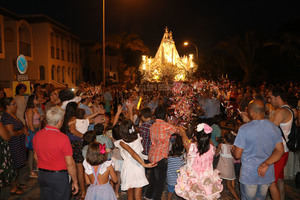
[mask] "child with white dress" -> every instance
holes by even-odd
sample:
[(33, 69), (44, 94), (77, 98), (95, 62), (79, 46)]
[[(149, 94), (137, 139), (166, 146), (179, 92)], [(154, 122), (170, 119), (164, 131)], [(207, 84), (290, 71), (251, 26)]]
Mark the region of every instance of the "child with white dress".
[(113, 182), (117, 182), (117, 178), (111, 161), (107, 161), (107, 157), (105, 148), (105, 144), (103, 145), (97, 142), (95, 142), (89, 145), (87, 153), (86, 160), (84, 160), (83, 165), (85, 169), (85, 177), (87, 184), (91, 184), (88, 188), (86, 193), (85, 200), (117, 200), (113, 189), (109, 181), (110, 180)]
[(239, 198), (235, 190), (235, 180), (236, 178), (234, 164), (234, 159), (231, 153), (231, 149), (234, 142), (235, 137), (230, 132), (226, 134), (225, 135), (223, 141), (219, 145), (217, 151), (220, 155), (220, 158), (218, 163), (217, 168), (220, 172), (220, 177), (226, 181), (227, 188), (234, 197), (236, 200), (240, 199)]
[(182, 137), (183, 143), (186, 150), (188, 152), (186, 164), (182, 167), (180, 169), (179, 175), (175, 187), (175, 191), (177, 195), (185, 199), (190, 200), (200, 199), (205, 200), (217, 200), (220, 196), (221, 191), (223, 190), (223, 186), (220, 178), (218, 174), (218, 170), (213, 170), (213, 159), (215, 151), (214, 146), (210, 144), (210, 140), (212, 128), (206, 124), (202, 123), (197, 125), (192, 125), (188, 130), (192, 140), (189, 140), (184, 130), (180, 128), (180, 134)]
[(121, 171), (121, 190), (126, 191), (127, 189), (127, 194), (128, 200), (134, 200), (132, 199), (141, 200), (142, 198), (142, 187), (148, 185), (149, 183), (145, 175), (145, 167), (153, 167), (156, 165), (151, 163), (145, 164), (143, 160), (146, 156), (142, 154), (143, 148), (141, 142), (142, 138), (136, 132), (132, 122), (129, 120), (123, 120), (118, 127), (118, 131), (122, 139), (114, 142), (115, 146), (119, 148), (121, 156), (124, 160)]

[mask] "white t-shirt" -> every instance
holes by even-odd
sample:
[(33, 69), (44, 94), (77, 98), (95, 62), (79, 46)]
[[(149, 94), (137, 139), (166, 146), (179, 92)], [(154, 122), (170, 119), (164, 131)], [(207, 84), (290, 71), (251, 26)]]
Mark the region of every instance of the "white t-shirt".
[(76, 130), (83, 134), (85, 134), (88, 130), (89, 124), (89, 120), (87, 119), (76, 119), (75, 126)]

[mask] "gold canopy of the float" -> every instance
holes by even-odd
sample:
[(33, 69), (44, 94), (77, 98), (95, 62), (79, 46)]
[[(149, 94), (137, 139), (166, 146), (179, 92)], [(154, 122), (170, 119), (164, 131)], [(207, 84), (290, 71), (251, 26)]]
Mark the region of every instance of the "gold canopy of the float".
[(186, 56), (180, 57), (176, 48), (171, 31), (169, 32), (167, 27), (166, 29), (161, 42), (157, 52), (154, 58), (149, 57), (145, 55), (142, 56), (142, 61), (139, 67), (140, 72), (143, 76), (143, 80), (152, 82), (169, 81), (184, 81), (190, 78), (192, 74), (197, 70), (197, 66), (193, 59), (193, 54)]

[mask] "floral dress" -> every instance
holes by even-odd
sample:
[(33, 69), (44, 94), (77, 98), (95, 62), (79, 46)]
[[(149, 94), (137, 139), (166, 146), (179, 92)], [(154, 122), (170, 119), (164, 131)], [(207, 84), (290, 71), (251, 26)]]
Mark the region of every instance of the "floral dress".
[(8, 143), (5, 141), (0, 137), (0, 186), (1, 188), (7, 186), (15, 179), (16, 175), (16, 173), (13, 167), (12, 160), (9, 148)]
[(190, 200), (215, 200), (220, 197), (220, 193), (223, 189), (222, 183), (220, 178), (218, 174), (218, 170), (213, 170), (213, 159), (215, 151), (213, 145), (210, 145), (210, 149), (205, 153), (200, 156), (197, 148), (196, 144), (192, 143), (189, 149), (187, 157), (187, 162), (184, 166), (180, 168), (180, 172), (177, 180), (177, 184), (175, 186), (175, 191), (177, 195), (185, 199)]
[[(26, 154), (25, 139), (25, 134), (20, 134), (22, 135), (12, 136), (8, 142), (9, 148), (13, 163), (13, 167), (16, 169), (18, 169), (24, 167), (26, 164), (27, 158)], [(5, 112), (6, 113), (3, 113), (1, 120), (3, 124), (3, 125), (7, 125), (12, 124), (13, 126), (13, 130), (16, 131), (22, 130), (24, 126), (22, 122), (9, 114)]]

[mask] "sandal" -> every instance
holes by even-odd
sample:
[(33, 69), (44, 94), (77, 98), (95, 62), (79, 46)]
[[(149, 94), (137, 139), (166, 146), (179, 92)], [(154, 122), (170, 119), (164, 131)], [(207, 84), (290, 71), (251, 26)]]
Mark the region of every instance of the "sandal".
[(36, 172), (32, 171), (29, 176), (31, 178), (38, 178), (38, 176)]
[(10, 190), (11, 195), (12, 194), (15, 194), (17, 190), (17, 187)]
[(15, 192), (16, 195), (22, 195), (24, 192), (25, 191), (20, 188), (18, 188)]
[(78, 199), (83, 200), (84, 200), (86, 195), (86, 192), (80, 194), (80, 198)]
[(19, 184), (18, 187), (20, 189), (25, 190), (29, 187), (25, 184)]
[(84, 200), (85, 198), (86, 193), (82, 194), (83, 193), (76, 193), (78, 194), (74, 195), (72, 199), (75, 200)]

